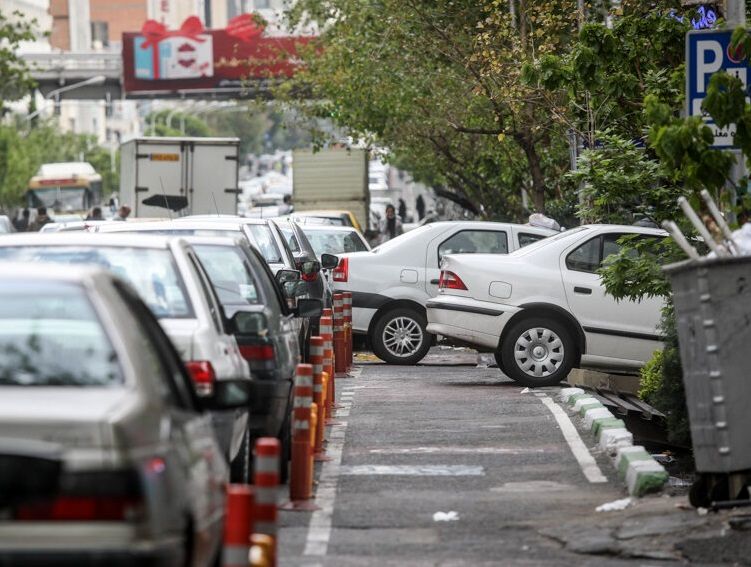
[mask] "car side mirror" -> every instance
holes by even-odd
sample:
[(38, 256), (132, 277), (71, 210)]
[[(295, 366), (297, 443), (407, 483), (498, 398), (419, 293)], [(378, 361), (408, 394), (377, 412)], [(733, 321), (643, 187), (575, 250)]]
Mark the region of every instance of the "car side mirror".
[(301, 275), (298, 270), (282, 269), (276, 273), (275, 278), (278, 284), (282, 287), (287, 283), (300, 281)]
[(302, 262), (301, 267), (301, 272), (303, 276), (311, 276), (317, 274), (321, 271), (321, 264), (316, 260), (310, 260)]
[(297, 301), (297, 305), (295, 313), (298, 317), (303, 317), (307, 318), (318, 317), (322, 314), (323, 304), (321, 299), (313, 298), (299, 298)]
[(263, 313), (251, 311), (237, 311), (230, 319), (230, 326), (232, 334), (243, 335), (256, 335), (263, 334), (268, 328), (268, 321)]
[(335, 255), (327, 253), (323, 253), (321, 257), (321, 266), (325, 269), (333, 269), (337, 267), (339, 262), (339, 258)]
[(235, 379), (231, 380), (219, 380), (214, 383), (213, 388), (213, 392), (211, 396), (199, 398), (199, 403), (202, 410), (206, 411), (227, 410), (248, 407), (252, 399), (252, 385), (250, 381), (245, 379)]

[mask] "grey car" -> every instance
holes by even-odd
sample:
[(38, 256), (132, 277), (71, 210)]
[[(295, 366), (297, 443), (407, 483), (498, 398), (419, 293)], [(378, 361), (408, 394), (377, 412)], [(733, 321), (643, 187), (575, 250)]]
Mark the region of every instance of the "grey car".
[(212, 565), (220, 551), (228, 470), (205, 409), (230, 409), (248, 404), (248, 380), (226, 380), (217, 385), (211, 397), (197, 398), (183, 363), (153, 314), (128, 284), (100, 268), (65, 265), (2, 264), (0, 275), (0, 564), (133, 565)]

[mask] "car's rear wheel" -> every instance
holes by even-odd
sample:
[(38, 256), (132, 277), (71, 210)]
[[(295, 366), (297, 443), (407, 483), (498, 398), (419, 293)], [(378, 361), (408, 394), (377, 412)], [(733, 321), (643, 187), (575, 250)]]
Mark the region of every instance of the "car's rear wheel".
[(411, 365), (417, 364), (428, 352), (431, 342), (431, 336), (426, 330), (427, 322), (424, 315), (411, 308), (406, 307), (393, 309), (383, 314), (378, 320), (370, 337), (373, 351), (379, 358), (390, 364)]
[(557, 384), (567, 376), (573, 366), (576, 356), (576, 347), (569, 330), (562, 324), (554, 320), (537, 317), (531, 317), (517, 322), (507, 333), (500, 348), (501, 367), (512, 380), (529, 387), (549, 386)]

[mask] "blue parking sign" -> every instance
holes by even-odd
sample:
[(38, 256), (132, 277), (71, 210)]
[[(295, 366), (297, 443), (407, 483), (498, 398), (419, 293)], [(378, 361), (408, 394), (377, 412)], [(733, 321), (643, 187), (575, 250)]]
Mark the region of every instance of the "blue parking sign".
[(701, 109), (712, 74), (719, 71), (725, 71), (741, 79), (748, 94), (748, 81), (749, 63), (748, 59), (730, 49), (730, 41), (732, 34), (732, 30), (702, 30), (688, 32), (686, 38), (686, 89), (687, 105), (686, 110), (688, 116), (703, 116), (706, 123), (714, 132), (715, 141), (713, 147), (728, 149), (734, 148), (734, 139), (736, 127), (732, 124), (724, 128), (719, 128)]

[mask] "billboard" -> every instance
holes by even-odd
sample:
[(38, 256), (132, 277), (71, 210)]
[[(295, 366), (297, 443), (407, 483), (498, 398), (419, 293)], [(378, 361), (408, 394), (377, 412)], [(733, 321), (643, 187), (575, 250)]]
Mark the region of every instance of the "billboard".
[(205, 29), (197, 16), (188, 17), (177, 30), (169, 30), (162, 24), (154, 20), (146, 20), (140, 32), (124, 33), (122, 45), (124, 91), (128, 98), (155, 97), (225, 96), (235, 98), (246, 96), (256, 96), (264, 91), (268, 84), (291, 76), (299, 64), (298, 49), (310, 41), (311, 37), (264, 37), (264, 30), (249, 13), (232, 18), (226, 29), (217, 30)]

